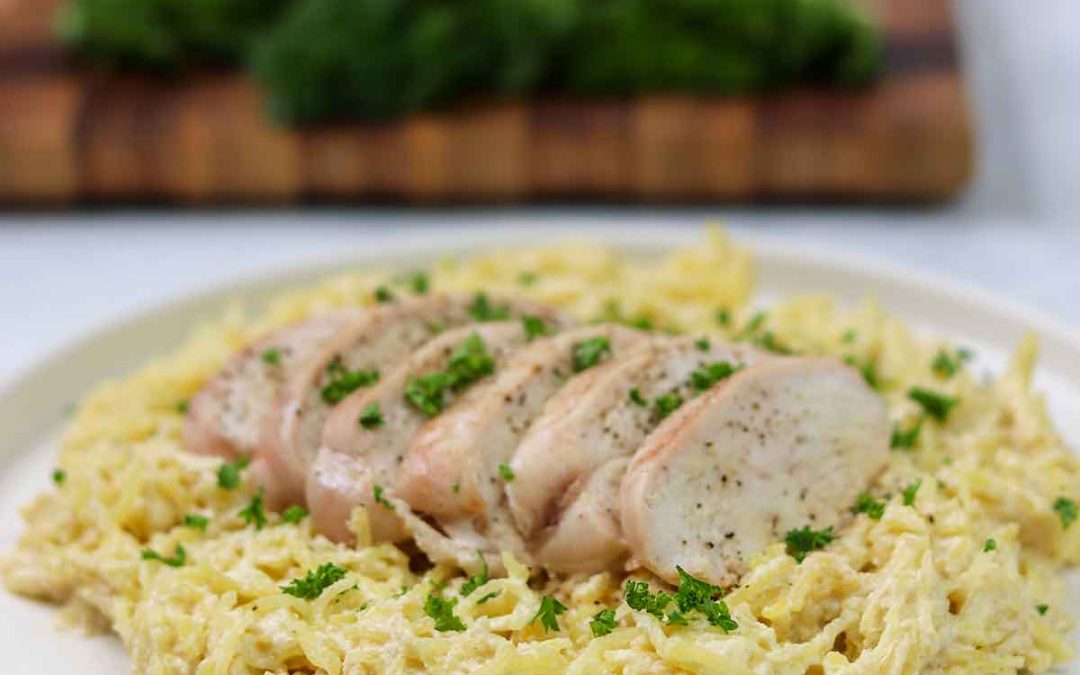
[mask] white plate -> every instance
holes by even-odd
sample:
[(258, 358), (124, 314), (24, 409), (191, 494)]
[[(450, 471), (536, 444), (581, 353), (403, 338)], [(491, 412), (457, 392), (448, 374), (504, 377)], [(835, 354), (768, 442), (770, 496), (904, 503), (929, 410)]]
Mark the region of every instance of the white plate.
[[(109, 329), (80, 339), (29, 370), (0, 396), (0, 549), (9, 550), (23, 526), (15, 511), (47, 485), (56, 454), (55, 438), (74, 401), (101, 379), (117, 376), (178, 345), (195, 322), (216, 315), (228, 300), (240, 297), (257, 304), (280, 291), (357, 265), (416, 268), (446, 254), (465, 253), (487, 247), (549, 242), (566, 236), (566, 231), (535, 228), (525, 232), (424, 231), (426, 241), (355, 255), (345, 259), (239, 281), (119, 322)], [(974, 348), (979, 356), (976, 367), (997, 371), (1026, 331), (1035, 331), (1041, 340), (1041, 359), (1035, 385), (1046, 394), (1055, 422), (1074, 447), (1080, 446), (1080, 335), (1073, 329), (1047, 317), (930, 274), (865, 262), (840, 254), (789, 248), (782, 242), (754, 236), (749, 241), (758, 261), (759, 301), (766, 305), (774, 298), (809, 292), (827, 292), (849, 306), (868, 296), (876, 297), (886, 309), (925, 330)], [(87, 638), (53, 629), (54, 609), (0, 592), (0, 653), (5, 653), (6, 672), (111, 674), (131, 669), (117, 638)], [(652, 257), (671, 247), (701, 241), (697, 231), (630, 228), (620, 231), (600, 230), (591, 237), (614, 245), (634, 256)], [(1068, 606), (1080, 608), (1080, 573), (1070, 575)], [(1080, 661), (1064, 671), (1080, 675)]]

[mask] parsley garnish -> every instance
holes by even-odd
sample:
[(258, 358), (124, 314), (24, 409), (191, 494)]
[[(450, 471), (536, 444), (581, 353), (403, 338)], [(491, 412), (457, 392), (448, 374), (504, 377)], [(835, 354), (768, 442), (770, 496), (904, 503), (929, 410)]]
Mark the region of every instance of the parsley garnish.
[(915, 424), (905, 431), (901, 430), (898, 425), (894, 425), (890, 442), (891, 448), (908, 450), (913, 448), (919, 437), (922, 426), (922, 420), (918, 420)]
[(916, 498), (916, 495), (921, 485), (921, 479), (913, 482), (902, 490), (902, 501), (905, 506), (913, 506)]
[(683, 401), (682, 396), (676, 393), (670, 393), (657, 397), (654, 401), (655, 411), (658, 419), (664, 419), (682, 405)]
[(520, 273), (517, 278), (517, 282), (521, 285), (526, 287), (531, 286), (538, 280), (538, 275), (534, 272), (526, 271)]
[(374, 429), (384, 424), (384, 420), (378, 401), (371, 403), (364, 408), (358, 419), (359, 424), (365, 429)]
[(291, 505), (282, 514), (282, 519), (285, 523), (294, 524), (298, 523), (310, 513), (300, 505)]
[(455, 494), (459, 493), (460, 491), (460, 484), (456, 482), (450, 485), (451, 492)]
[(541, 317), (533, 315), (526, 315), (522, 317), (522, 325), (528, 341), (532, 341), (535, 337), (541, 337), (549, 334), (549, 328)]
[(186, 514), (183, 519), (183, 523), (185, 527), (201, 531), (206, 531), (209, 523), (209, 518), (205, 516), (197, 514)]
[(507, 482), (512, 482), (515, 478), (515, 474), (512, 468), (508, 465), (504, 463), (500, 463), (498, 466), (498, 471), (502, 479)]
[(484, 604), (490, 600), (500, 595), (501, 591), (495, 591), (484, 595), (477, 600), (476, 605), (480, 605)]
[(793, 353), (793, 350), (779, 341), (779, 340), (772, 331), (766, 331), (761, 336), (754, 340), (754, 344), (768, 351), (783, 355), (789, 355)]
[(695, 610), (705, 615), (710, 624), (720, 628), (726, 632), (737, 629), (738, 625), (731, 617), (727, 605), (720, 599), (723, 594), (722, 589), (705, 581), (694, 577), (684, 570), (680, 565), (676, 567), (680, 580), (680, 584), (675, 596), (675, 601), (680, 613), (668, 613), (668, 623), (686, 623), (682, 614)]
[(883, 501), (875, 500), (868, 492), (864, 491), (857, 496), (856, 501), (852, 509), (853, 513), (864, 513), (874, 520), (880, 520), (883, 515), (886, 506)]
[(535, 623), (538, 618), (546, 631), (551, 631), (556, 632), (561, 631), (556, 617), (562, 614), (568, 609), (565, 606), (552, 596), (543, 596), (539, 609), (530, 622), (530, 624)]
[(65, 471), (59, 468), (53, 470), (52, 475), (52, 481), (58, 486), (62, 485), (66, 480), (67, 475)]
[(462, 597), (466, 597), (474, 591), (488, 582), (489, 578), (489, 569), (483, 554), (478, 554), (483, 566), (480, 575), (475, 576), (471, 576), (461, 585), (460, 593)]
[(696, 348), (701, 351), (706, 351), (710, 349), (711, 344), (710, 340), (706, 337), (702, 337), (694, 342)]
[(572, 360), (573, 370), (576, 374), (596, 365), (603, 357), (611, 352), (611, 346), (608, 338), (599, 336), (578, 342), (573, 347)]
[(332, 563), (326, 563), (313, 570), (309, 570), (304, 577), (295, 579), (288, 584), (279, 588), (286, 594), (308, 600), (312, 600), (320, 596), (325, 589), (343, 579), (346, 575), (346, 570)]
[(641, 407), (648, 407), (648, 402), (641, 394), (638, 388), (632, 388), (629, 392), (629, 397), (632, 402)]
[(380, 304), (389, 302), (394, 300), (394, 297), (390, 290), (385, 286), (378, 286), (374, 292), (374, 298)]
[(430, 280), (428, 274), (424, 272), (416, 272), (410, 279), (410, 285), (413, 292), (418, 295), (426, 294), (430, 288)]
[(250, 458), (246, 457), (242, 457), (234, 462), (226, 462), (218, 469), (217, 478), (219, 487), (228, 490), (236, 489), (240, 483), (240, 471), (247, 467), (250, 462)]
[(926, 389), (919, 387), (912, 387), (908, 393), (908, 398), (917, 403), (923, 408), (925, 412), (939, 421), (944, 422), (947, 418), (951, 410), (959, 403), (959, 399)]
[(482, 292), (476, 294), (468, 309), (473, 318), (477, 321), (483, 322), (509, 319), (510, 313), (510, 309), (508, 304), (493, 307), (487, 294)]
[(741, 336), (748, 337), (757, 332), (764, 324), (767, 318), (767, 313), (763, 312), (756, 312), (751, 318), (741, 331)]
[(634, 610), (644, 611), (662, 620), (664, 610), (671, 601), (673, 596), (662, 591), (658, 591), (655, 595), (651, 593), (647, 582), (628, 579), (625, 586), (624, 597), (626, 604)]
[(705, 392), (718, 382), (729, 377), (742, 368), (737, 367), (726, 361), (708, 364), (692, 372), (690, 382), (693, 389), (698, 392)]
[(456, 631), (464, 631), (466, 627), (462, 620), (452, 612), (458, 601), (456, 598), (445, 599), (436, 594), (429, 594), (425, 600), (424, 609), (425, 614), (434, 620), (434, 629), (439, 632)]
[(590, 627), (595, 637), (601, 637), (609, 634), (615, 629), (616, 625), (615, 617), (616, 617), (615, 611), (611, 609), (603, 609), (596, 614), (590, 622)]
[(177, 401), (175, 408), (177, 413), (182, 414), (187, 414), (189, 407), (189, 401), (185, 400)]
[(856, 332), (852, 329), (848, 329), (841, 335), (841, 341), (849, 344), (854, 342), (856, 338)]
[(997, 549), (997, 544), (996, 540), (992, 538), (987, 538), (984, 544), (983, 552), (989, 552), (993, 551)]
[(1076, 502), (1064, 496), (1060, 496), (1053, 502), (1053, 509), (1058, 515), (1062, 525), (1063, 529), (1068, 529), (1080, 516), (1080, 511)]
[(260, 530), (266, 525), (267, 521), (263, 505), (263, 489), (261, 486), (253, 497), (250, 503), (237, 514), (240, 517), (249, 525), (254, 524), (257, 530)]
[(785, 537), (786, 552), (801, 564), (808, 554), (813, 551), (822, 549), (833, 540), (833, 532), (831, 526), (819, 531), (812, 530), (808, 525), (800, 529), (795, 529), (788, 532)]
[(715, 312), (714, 318), (717, 324), (721, 326), (726, 326), (730, 325), (731, 319), (730, 313), (727, 309), (721, 308)]
[(450, 357), (447, 370), (428, 373), (411, 379), (406, 386), (404, 394), (405, 400), (427, 416), (434, 417), (445, 408), (447, 402), (445, 396), (448, 391), (459, 391), (494, 371), (495, 367), (494, 357), (489, 353), (482, 337), (474, 332), (454, 348)]
[(164, 556), (151, 549), (146, 549), (142, 551), (141, 556), (143, 560), (155, 560), (171, 567), (180, 567), (184, 565), (186, 561), (186, 551), (182, 545), (177, 544), (174, 550), (173, 556), (169, 557)]
[(969, 350), (961, 348), (951, 354), (944, 349), (939, 350), (932, 362), (931, 366), (933, 371), (944, 379), (948, 379), (955, 375), (964, 364), (971, 359), (973, 355)]
[(1036, 605), (1036, 611), (1041, 615), (1045, 615), (1049, 608), (1049, 605), (1045, 604)]
[(452, 386), (453, 378), (446, 372), (433, 372), (413, 378), (407, 383), (404, 393), (405, 400), (423, 413), (428, 417), (433, 417), (439, 414), (445, 406), (444, 392)]
[(379, 373), (378, 369), (351, 371), (344, 367), (339, 360), (333, 360), (327, 368), (327, 373), (331, 379), (321, 390), (321, 397), (327, 404), (336, 405), (360, 387), (366, 387), (375, 384), (379, 379)]
[(281, 353), (279, 349), (274, 346), (263, 351), (261, 355), (261, 360), (268, 365), (274, 365), (276, 366), (281, 364)]
[(384, 494), (384, 487), (376, 483), (373, 488), (373, 498), (376, 503), (383, 506), (391, 511), (395, 511), (394, 505), (388, 501)]

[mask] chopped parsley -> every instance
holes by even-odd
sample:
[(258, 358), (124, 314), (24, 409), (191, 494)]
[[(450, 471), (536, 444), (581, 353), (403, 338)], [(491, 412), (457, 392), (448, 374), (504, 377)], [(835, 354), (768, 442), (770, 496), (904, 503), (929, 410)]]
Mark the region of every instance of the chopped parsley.
[(183, 525), (189, 528), (205, 532), (210, 522), (208, 517), (198, 514), (186, 514), (183, 519)]
[(1058, 515), (1062, 525), (1063, 529), (1068, 529), (1080, 516), (1080, 511), (1076, 502), (1064, 496), (1060, 496), (1053, 502), (1053, 509)]
[(841, 335), (841, 342), (848, 344), (852, 343), (856, 340), (857, 334), (853, 329), (848, 329)]
[(698, 392), (705, 392), (718, 382), (727, 378), (742, 368), (738, 366), (733, 366), (730, 362), (724, 361), (709, 364), (697, 369), (691, 373), (690, 383), (693, 389)]
[(677, 393), (670, 393), (657, 397), (654, 401), (654, 407), (657, 418), (662, 420), (680, 407), (683, 402), (682, 396)]
[(863, 491), (857, 496), (856, 501), (852, 509), (853, 513), (864, 513), (874, 520), (880, 520), (884, 513), (886, 505), (884, 501), (876, 500), (867, 492)]
[(741, 330), (741, 336), (748, 337), (757, 332), (764, 324), (767, 318), (767, 313), (763, 312), (756, 312)]
[(779, 340), (772, 331), (766, 331), (752, 342), (758, 346), (768, 351), (783, 355), (789, 355), (793, 353), (792, 349), (779, 341)]
[(187, 414), (189, 407), (189, 401), (185, 400), (177, 401), (175, 408), (177, 413), (182, 414)]
[(942, 378), (948, 379), (954, 376), (966, 362), (970, 361), (973, 355), (969, 350), (961, 348), (952, 353), (944, 349), (938, 351), (933, 360), (931, 366), (933, 371)]
[(446, 404), (444, 393), (452, 387), (453, 379), (447, 372), (434, 372), (412, 378), (407, 384), (404, 393), (405, 400), (428, 417), (434, 417), (442, 411)]
[(556, 617), (566, 612), (567, 608), (554, 597), (545, 595), (542, 599), (540, 607), (530, 622), (530, 624), (535, 623), (538, 618), (546, 631), (559, 632), (560, 628)]
[(412, 275), (409, 282), (412, 290), (415, 294), (420, 295), (426, 294), (430, 288), (430, 279), (427, 273), (420, 271), (422, 272), (417, 272)]
[(267, 523), (267, 519), (264, 508), (263, 499), (263, 488), (260, 487), (248, 505), (236, 514), (250, 525), (254, 524), (257, 530), (261, 530)]
[(891, 436), (890, 444), (891, 448), (901, 450), (908, 450), (914, 447), (919, 437), (922, 426), (922, 421), (921, 419), (906, 430), (901, 430), (898, 425), (894, 425)]
[(959, 399), (920, 387), (912, 387), (908, 393), (908, 398), (920, 405), (926, 413), (939, 421), (944, 422), (953, 408), (959, 403)]
[(389, 302), (394, 300), (394, 296), (386, 286), (381, 285), (374, 290), (374, 299), (380, 304)]
[(727, 309), (721, 308), (715, 311), (714, 318), (715, 322), (720, 326), (729, 326), (731, 322), (731, 317), (730, 313)]
[(638, 388), (632, 388), (629, 392), (629, 399), (635, 404), (641, 407), (648, 407), (648, 402), (641, 394)]
[(482, 292), (475, 295), (468, 309), (469, 312), (476, 321), (482, 322), (502, 320), (509, 318), (510, 314), (510, 309), (508, 304), (496, 306), (492, 305), (488, 295)]
[(263, 351), (261, 355), (261, 359), (265, 364), (277, 366), (281, 364), (281, 353), (279, 348), (272, 347)]
[(450, 485), (451, 492), (457, 495), (460, 491), (460, 484), (456, 482)]
[(1035, 608), (1039, 615), (1045, 615), (1049, 608), (1049, 605), (1045, 604), (1038, 604)]
[(54, 484), (58, 486), (63, 485), (66, 480), (67, 476), (66, 472), (63, 470), (58, 468), (53, 470), (51, 477)]
[(217, 478), (218, 486), (229, 491), (236, 488), (240, 485), (240, 471), (247, 467), (250, 462), (250, 458), (246, 457), (242, 457), (234, 462), (226, 462), (219, 467), (217, 474)]
[(615, 611), (611, 609), (603, 609), (596, 614), (590, 622), (590, 627), (592, 632), (595, 637), (601, 637), (609, 634), (616, 628)]
[(325, 589), (346, 577), (346, 570), (332, 563), (326, 563), (313, 570), (309, 570), (304, 577), (295, 579), (288, 584), (280, 587), (284, 593), (301, 599), (312, 600), (320, 596)]
[(519, 273), (517, 279), (518, 284), (526, 287), (534, 285), (538, 279), (538, 275), (534, 272), (528, 271)]
[(495, 358), (489, 353), (482, 337), (474, 332), (453, 349), (446, 371), (436, 371), (412, 378), (406, 385), (404, 397), (407, 402), (429, 417), (435, 417), (447, 406), (446, 392), (461, 390), (495, 370)]
[(383, 425), (385, 420), (381, 412), (379, 402), (375, 401), (366, 406), (360, 415), (358, 419), (359, 424), (365, 429), (373, 429)]
[[(720, 628), (725, 632), (737, 629), (738, 625), (731, 617), (727, 605), (721, 600), (723, 593), (721, 588), (691, 575), (680, 566), (676, 567), (680, 579), (680, 583), (674, 599), (680, 613), (668, 613), (669, 623), (679, 623), (678, 619), (683, 619), (682, 614), (696, 610), (705, 616), (710, 624)], [(685, 626), (685, 619), (681, 622)]]
[(549, 334), (550, 330), (541, 317), (534, 315), (526, 315), (522, 317), (522, 325), (528, 341), (531, 341), (537, 337), (541, 337)]
[(790, 555), (800, 564), (810, 552), (822, 549), (833, 540), (834, 534), (831, 526), (819, 531), (812, 530), (808, 525), (802, 528), (791, 530), (785, 535), (786, 552)]
[(170, 567), (182, 567), (187, 561), (186, 551), (182, 545), (177, 544), (174, 550), (174, 554), (170, 557), (163, 556), (155, 551), (149, 548), (142, 551), (141, 556), (143, 560), (153, 560), (158, 561)]
[(498, 466), (498, 471), (502, 479), (507, 482), (512, 482), (515, 478), (515, 474), (512, 468), (508, 465), (504, 463), (500, 463)]
[(983, 552), (989, 552), (997, 550), (997, 544), (996, 540), (992, 538), (988, 538), (985, 542), (983, 548)]
[(330, 405), (335, 405), (343, 400), (358, 388), (371, 386), (379, 380), (379, 373), (378, 369), (351, 371), (344, 367), (340, 361), (336, 359), (328, 365), (327, 370), (330, 380), (321, 390), (320, 394), (323, 400)]
[(706, 351), (711, 348), (711, 344), (710, 340), (706, 337), (702, 337), (694, 342), (696, 348), (701, 351)]
[(482, 570), (480, 574), (475, 576), (471, 576), (461, 585), (460, 593), (462, 597), (466, 597), (474, 591), (488, 582), (489, 578), (489, 569), (483, 555), (479, 553), (479, 557), (482, 563)]
[(493, 591), (482, 596), (477, 600), (476, 605), (482, 605), (500, 595), (502, 591)]
[(644, 611), (660, 619), (664, 618), (664, 610), (671, 601), (673, 596), (661, 590), (655, 594), (651, 593), (647, 582), (628, 579), (625, 586), (624, 599), (629, 608), (639, 611)]
[(610, 340), (605, 337), (600, 336), (580, 341), (573, 346), (572, 358), (573, 372), (579, 373), (598, 364), (603, 357), (611, 352)]
[(424, 609), (425, 614), (434, 620), (434, 629), (439, 632), (456, 631), (464, 631), (466, 627), (462, 620), (452, 612), (458, 601), (456, 598), (447, 599), (435, 594), (429, 594), (425, 600)]
[(917, 493), (921, 485), (921, 479), (913, 482), (906, 486), (902, 492), (902, 501), (905, 506), (912, 506), (914, 505)]
[(291, 505), (282, 514), (282, 519), (285, 523), (296, 524), (309, 515), (309, 512), (304, 507), (297, 505)]
[(395, 511), (394, 505), (388, 501), (384, 494), (384, 489), (382, 485), (376, 484), (373, 488), (373, 498), (376, 503), (392, 511)]

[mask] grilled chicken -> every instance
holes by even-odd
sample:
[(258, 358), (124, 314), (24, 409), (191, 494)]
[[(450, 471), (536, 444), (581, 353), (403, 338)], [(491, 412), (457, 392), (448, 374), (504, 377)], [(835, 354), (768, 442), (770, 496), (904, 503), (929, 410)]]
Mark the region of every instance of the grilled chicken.
[(636, 453), (623, 479), (620, 497), (622, 528), (636, 561), (668, 581), (677, 582), (676, 565), (713, 584), (731, 585), (746, 568), (748, 560), (767, 545), (783, 539), (787, 531), (809, 525), (817, 529), (840, 524), (858, 494), (885, 465), (888, 457), (889, 427), (885, 406), (856, 370), (832, 359), (793, 358), (770, 361), (748, 369), (680, 409), (660, 426)]
[(360, 320), (348, 323), (322, 345), (318, 353), (303, 364), (282, 390), (264, 420), (261, 437), (252, 471), (256, 481), (264, 487), (268, 506), (278, 508), (302, 502), (307, 472), (318, 448), (327, 414), (353, 390), (374, 384), (375, 378), (390, 372), (420, 346), (446, 327), (459, 325), (494, 313), (501, 316), (535, 314), (546, 319), (555, 318), (552, 310), (527, 302), (501, 303), (493, 306), (484, 295), (475, 297), (435, 295), (402, 303), (389, 303), (370, 308)]
[(251, 455), (257, 447), (263, 422), (277, 397), (301, 364), (314, 355), (338, 332), (348, 325), (358, 321), (366, 314), (362, 308), (325, 313), (279, 330), (237, 354), (190, 401), (183, 429), (183, 440), (186, 450), (200, 454), (218, 455), (230, 460)]
[[(756, 350), (720, 342), (705, 345), (689, 338), (654, 337), (647, 343), (631, 350), (609, 363), (586, 372), (574, 379), (551, 399), (523, 439), (510, 464), (516, 479), (506, 486), (509, 504), (518, 528), (527, 539), (533, 539), (559, 519), (560, 501), (570, 486), (612, 459), (631, 456), (662, 416), (664, 402), (691, 398), (696, 389), (691, 385), (695, 371), (703, 373), (724, 363), (735, 369), (763, 357)], [(699, 380), (701, 389), (712, 383)]]
[[(529, 347), (519, 350), (493, 380), (470, 390), (449, 410), (426, 423), (415, 436), (398, 475), (396, 493), (415, 511), (435, 520), (446, 535), (469, 546), (461, 548), (431, 537), (417, 536), (419, 546), (437, 561), (461, 565), (476, 560), (478, 549), (497, 559), (500, 549), (511, 550), (521, 558), (524, 552), (508, 512), (503, 485), (514, 478), (505, 470), (522, 437), (549, 398), (559, 390), (578, 367), (612, 358), (647, 339), (643, 333), (612, 325), (579, 328), (552, 337), (536, 339)], [(426, 544), (433, 538), (437, 545)], [(466, 561), (459, 560), (463, 551)], [(441, 551), (452, 551), (451, 557)]]
[[(526, 343), (527, 335), (521, 321), (500, 321), (462, 327), (445, 332), (423, 345), (397, 369), (384, 375), (377, 384), (355, 393), (336, 406), (326, 420), (321, 446), (308, 474), (306, 490), (307, 503), (316, 527), (321, 533), (336, 541), (348, 541), (352, 537), (348, 524), (350, 513), (358, 505), (366, 505), (375, 541), (398, 541), (405, 535), (400, 519), (385, 499), (395, 492), (398, 469), (416, 431), (465, 388), (468, 378), (453, 386), (443, 382), (444, 389), (437, 393), (439, 373), (471, 371), (479, 382), (502, 369), (509, 355)], [(380, 421), (365, 426), (359, 421), (362, 415), (376, 410)], [(485, 366), (484, 355), (491, 357)]]

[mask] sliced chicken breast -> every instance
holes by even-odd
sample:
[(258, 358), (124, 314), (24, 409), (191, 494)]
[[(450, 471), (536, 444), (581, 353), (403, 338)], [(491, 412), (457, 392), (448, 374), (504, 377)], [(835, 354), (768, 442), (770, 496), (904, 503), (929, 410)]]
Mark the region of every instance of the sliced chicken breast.
[(286, 326), (234, 355), (219, 373), (209, 381), (189, 403), (183, 430), (184, 447), (190, 452), (220, 456), (230, 460), (251, 455), (257, 447), (263, 422), (278, 396), (303, 363), (319, 351), (343, 327), (361, 320), (365, 313), (364, 309), (350, 309), (319, 314), (297, 324)]
[[(398, 469), (415, 433), (429, 418), (437, 415), (469, 386), (485, 380), (502, 369), (512, 353), (526, 343), (528, 335), (520, 321), (500, 321), (461, 327), (447, 331), (423, 345), (398, 368), (384, 375), (377, 384), (356, 392), (337, 405), (326, 420), (321, 446), (307, 476), (306, 493), (308, 507), (317, 530), (335, 541), (349, 541), (352, 536), (348, 526), (351, 512), (358, 505), (367, 506), (374, 541), (396, 541), (406, 536), (399, 517), (385, 500), (395, 492)], [(473, 373), (470, 377), (460, 379), (447, 373)]]
[(506, 502), (504, 484), (515, 479), (506, 468), (521, 439), (546, 402), (576, 372), (595, 366), (648, 339), (645, 334), (613, 324), (578, 328), (552, 337), (535, 339), (531, 345), (514, 354), (507, 365), (489, 383), (473, 388), (445, 413), (427, 422), (414, 437), (398, 475), (396, 494), (410, 504), (412, 510), (437, 523), (438, 531), (429, 533), (413, 524), (418, 544), (433, 560), (462, 567), (477, 560), (477, 551), (496, 560), (502, 550), (512, 551), (520, 559), (525, 559), (525, 547), (514, 526)]
[(257, 482), (264, 487), (267, 505), (275, 509), (302, 502), (307, 471), (319, 446), (323, 425), (330, 411), (356, 389), (370, 386), (404, 361), (409, 354), (446, 328), (493, 316), (516, 316), (535, 314), (543, 320), (555, 321), (556, 311), (527, 301), (490, 301), (487, 297), (433, 295), (405, 302), (391, 302), (371, 307), (361, 320), (347, 324), (322, 345), (317, 354), (310, 358), (280, 392), (264, 421), (252, 474)]
[(529, 346), (515, 354), (510, 363), (488, 384), (473, 388), (450, 410), (426, 423), (413, 439), (398, 477), (397, 494), (408, 502), (414, 510), (441, 520), (464, 518), (484, 519), (490, 509), (504, 499), (503, 482), (499, 467), (509, 463), (522, 438), (545, 404), (575, 373), (575, 350), (598, 344), (601, 363), (646, 340), (645, 334), (615, 325), (602, 325), (574, 329), (552, 337), (537, 339)]
[[(694, 339), (657, 336), (604, 365), (588, 371), (575, 378), (550, 399), (523, 439), (510, 464), (516, 478), (506, 488), (509, 504), (518, 528), (527, 539), (533, 539), (560, 518), (560, 502), (571, 485), (614, 458), (631, 456), (665, 413), (725, 376), (725, 368), (732, 370), (769, 356), (751, 348), (715, 341), (706, 344)], [(695, 378), (694, 372), (707, 375), (701, 379)]]
[(553, 571), (572, 573), (593, 573), (620, 568), (629, 551), (622, 535), (618, 512), (621, 481), (630, 458), (620, 457), (606, 463), (596, 470), (576, 481), (559, 505), (560, 518), (538, 537), (540, 544), (532, 553), (533, 562)]
[(683, 407), (656, 429), (635, 455), (622, 481), (620, 497), (622, 528), (635, 560), (666, 580), (677, 582), (676, 564), (698, 577), (719, 585), (732, 585), (746, 569), (749, 559), (769, 544), (783, 540), (789, 530), (808, 526), (819, 529), (840, 524), (849, 513), (857, 495), (887, 465), (890, 433), (886, 407), (857, 370), (835, 360), (820, 358), (789, 358), (762, 363), (741, 372), (722, 385)]

